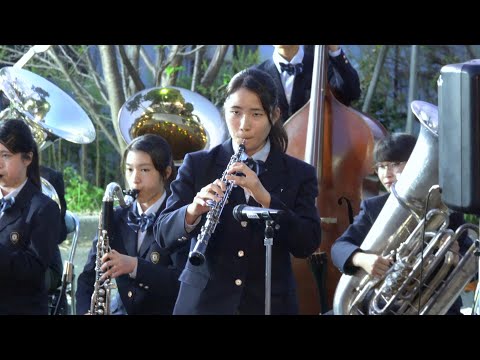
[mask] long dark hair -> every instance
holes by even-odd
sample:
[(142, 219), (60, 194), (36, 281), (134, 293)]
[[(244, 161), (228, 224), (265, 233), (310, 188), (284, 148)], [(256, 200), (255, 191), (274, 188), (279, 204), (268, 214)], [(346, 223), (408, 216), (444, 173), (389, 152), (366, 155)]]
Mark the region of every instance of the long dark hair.
[[(146, 153), (150, 156), (155, 169), (159, 172), (163, 179), (166, 189), (173, 179), (175, 179), (175, 167), (173, 161), (171, 149), (167, 141), (161, 136), (154, 134), (145, 134), (132, 140), (123, 153), (122, 163), (122, 167), (125, 168), (126, 157), (130, 151), (141, 151)], [(171, 166), (172, 172), (168, 178), (166, 170), (168, 166)]]
[[(41, 190), (41, 186), (39, 164), (38, 148), (30, 129), (26, 123), (22, 120), (16, 119), (8, 119), (0, 122), (0, 142), (13, 154), (21, 153), (22, 160), (23, 159), (32, 161), (27, 168), (27, 176), (37, 188)], [(30, 155), (31, 152), (34, 155)]]
[(272, 145), (277, 147), (284, 152), (286, 151), (288, 144), (288, 136), (280, 119), (273, 123), (273, 117), (278, 106), (278, 92), (273, 78), (267, 72), (253, 68), (248, 68), (238, 73), (233, 77), (228, 85), (226, 92), (226, 98), (240, 89), (245, 88), (254, 93), (258, 96), (265, 111), (266, 111), (268, 119), (272, 126), (268, 136)]

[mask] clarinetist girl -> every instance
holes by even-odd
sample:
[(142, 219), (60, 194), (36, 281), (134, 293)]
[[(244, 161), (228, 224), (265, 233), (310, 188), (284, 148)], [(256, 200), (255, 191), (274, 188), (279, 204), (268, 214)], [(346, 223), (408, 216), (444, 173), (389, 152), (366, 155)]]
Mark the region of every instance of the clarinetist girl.
[[(246, 154), (258, 164), (252, 169), (243, 162), (233, 163), (228, 170), (229, 175), (225, 179), (234, 181), (237, 186), (232, 191), (205, 253), (206, 260), (201, 266), (194, 266), (188, 262), (180, 277), (181, 286), (173, 314), (265, 314), (265, 268), (264, 225), (256, 222), (240, 223), (233, 218), (232, 211), (235, 205), (246, 203), (253, 205), (286, 210), (287, 215), (278, 222), (279, 227), (275, 232), (273, 248), (271, 314), (298, 314), (295, 283), (289, 255), (305, 258), (318, 248), (320, 237), (319, 219), (314, 202), (318, 192), (316, 175), (313, 167), (285, 154), (288, 139), (279, 118), (277, 91), (272, 77), (261, 70), (247, 69), (233, 77), (227, 89), (224, 111), (231, 139), (210, 150), (187, 154), (181, 167), (177, 178), (171, 185), (172, 193), (167, 202), (167, 207), (161, 215), (155, 226), (159, 244), (173, 251), (191, 238), (190, 250), (195, 246), (195, 239), (208, 212), (207, 200), (218, 201), (224, 194), (227, 185), (220, 180), (232, 155), (237, 152), (239, 144), (245, 139)], [(238, 171), (246, 176), (237, 176)]]
[[(170, 147), (162, 137), (150, 133), (134, 139), (125, 150), (123, 158), (126, 179), (130, 188), (138, 190), (138, 196), (130, 207), (125, 209), (120, 207), (115, 208), (113, 219), (113, 234), (109, 234), (111, 250), (102, 260), (103, 277), (110, 277), (117, 280), (118, 294), (112, 298), (110, 313), (114, 315), (126, 315), (171, 314), (178, 290), (178, 277), (186, 260), (186, 253), (177, 252), (171, 255), (157, 245), (153, 237), (153, 224), (159, 213), (164, 209), (173, 169), (172, 157)], [(76, 294), (77, 304), (77, 314), (84, 314), (88, 311), (95, 281), (96, 240), (95, 238), (83, 271), (78, 278), (78, 286)]]

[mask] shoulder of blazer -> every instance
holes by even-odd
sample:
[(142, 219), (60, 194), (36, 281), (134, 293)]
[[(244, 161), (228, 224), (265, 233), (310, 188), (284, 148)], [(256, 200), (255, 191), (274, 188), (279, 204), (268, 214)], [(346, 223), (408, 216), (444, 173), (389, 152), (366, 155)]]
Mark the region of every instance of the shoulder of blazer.
[(308, 173), (315, 172), (315, 168), (311, 165), (303, 161), (285, 153), (281, 153), (284, 160), (289, 170), (296, 174), (303, 174)]
[(33, 194), (30, 205), (28, 214), (26, 220), (27, 223), (29, 223), (34, 213), (40, 209), (48, 206), (52, 208), (52, 211), (58, 210), (58, 216), (60, 216), (60, 210), (57, 203), (50, 198), (44, 194), (40, 192), (37, 192)]
[(371, 215), (374, 214), (375, 219), (376, 218), (385, 204), (389, 197), (390, 193), (386, 193), (386, 194), (379, 195), (363, 200), (363, 205), (365, 212)]

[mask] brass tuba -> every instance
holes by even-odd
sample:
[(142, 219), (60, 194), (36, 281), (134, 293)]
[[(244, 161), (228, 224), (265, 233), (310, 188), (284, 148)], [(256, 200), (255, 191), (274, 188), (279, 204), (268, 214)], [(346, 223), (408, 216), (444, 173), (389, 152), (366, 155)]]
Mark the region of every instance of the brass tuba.
[(392, 192), (367, 236), (361, 246), (362, 251), (393, 257), (394, 263), (382, 278), (374, 278), (361, 269), (354, 276), (342, 275), (335, 292), (333, 308), (334, 313), (339, 315), (354, 314), (445, 314), (476, 272), (475, 244), (462, 256), (451, 246), (465, 231), (472, 230), (478, 234), (478, 226), (471, 224), (464, 224), (454, 232), (448, 228), (450, 211), (441, 200), (438, 184), (438, 112), (436, 106), (422, 101), (414, 101), (411, 105), (412, 110), (418, 118), (422, 125), (417, 142), (400, 178), (392, 188)]
[(121, 133), (126, 143), (130, 143), (133, 138), (149, 133), (161, 135), (171, 146), (173, 159), (176, 165), (180, 165), (185, 155), (190, 152), (211, 148), (223, 142), (227, 136), (226, 127), (219, 110), (209, 100), (195, 92), (179, 87), (155, 87), (141, 91), (129, 98), (119, 111), (118, 120)]

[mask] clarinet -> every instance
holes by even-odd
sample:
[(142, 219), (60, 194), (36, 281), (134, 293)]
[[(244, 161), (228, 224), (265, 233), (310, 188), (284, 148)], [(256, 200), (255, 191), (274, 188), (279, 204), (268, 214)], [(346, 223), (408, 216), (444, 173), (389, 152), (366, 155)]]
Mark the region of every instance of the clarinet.
[(113, 181), (107, 185), (102, 202), (102, 208), (99, 217), (98, 237), (96, 250), (95, 277), (94, 290), (92, 294), (89, 314), (94, 315), (110, 315), (110, 296), (111, 290), (116, 287), (111, 281), (110, 277), (102, 281), (100, 280), (103, 274), (101, 269), (103, 255), (111, 251), (110, 244), (110, 235), (112, 226), (113, 210), (113, 204), (116, 197), (121, 207), (127, 208), (135, 199), (138, 194), (138, 190), (134, 190), (122, 191), (121, 186)]
[(227, 171), (232, 164), (236, 162), (239, 162), (241, 157), (245, 151), (245, 140), (243, 140), (239, 147), (238, 151), (231, 158), (225, 170), (222, 175), (221, 181), (226, 184), (226, 190), (222, 199), (218, 202), (208, 199), (207, 204), (211, 209), (207, 214), (206, 220), (200, 231), (194, 248), (189, 255), (189, 260), (192, 265), (197, 266), (202, 265), (205, 261), (205, 254), (207, 246), (212, 234), (213, 234), (218, 223), (224, 207), (234, 186), (234, 181), (226, 181)]

